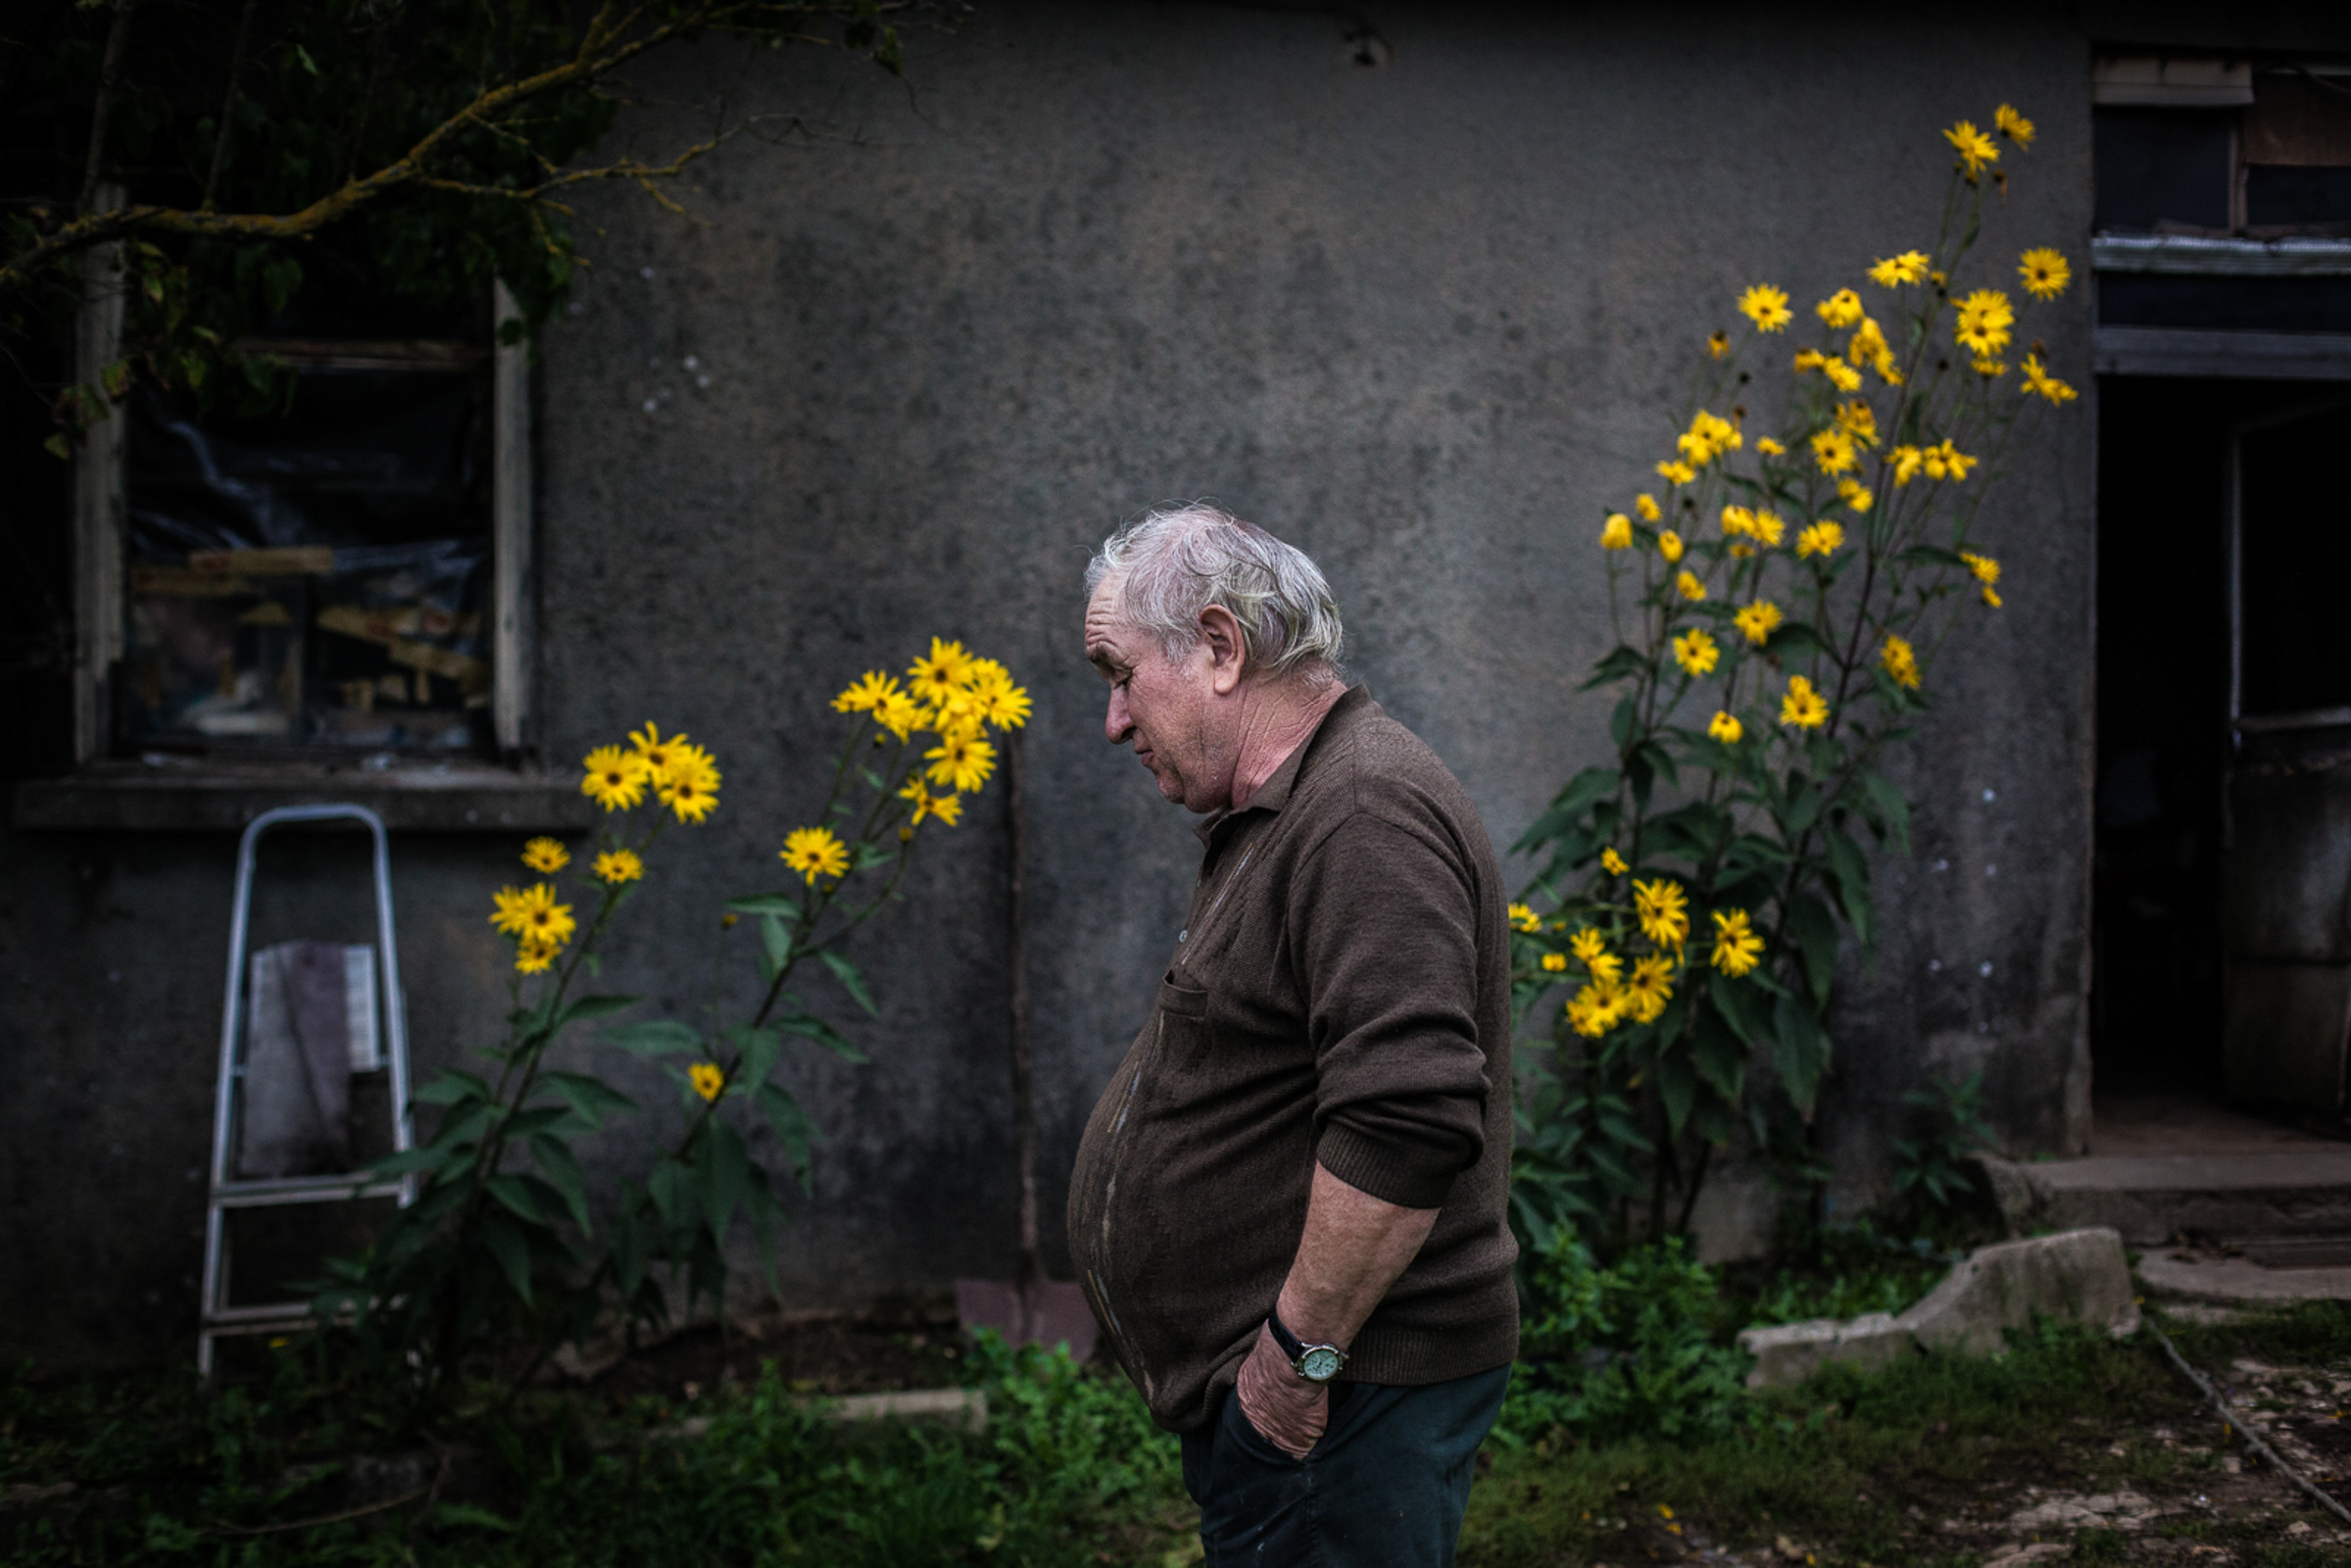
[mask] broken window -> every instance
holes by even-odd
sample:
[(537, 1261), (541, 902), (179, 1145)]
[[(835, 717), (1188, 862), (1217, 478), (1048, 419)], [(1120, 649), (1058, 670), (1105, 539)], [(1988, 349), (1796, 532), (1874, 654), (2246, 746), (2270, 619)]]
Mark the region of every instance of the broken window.
[(2351, 237), (2351, 69), (2340, 65), (2270, 64), (2110, 58), (2097, 63), (2094, 117), (2095, 226), (2100, 233), (2163, 233), (2272, 239), (2301, 236)]

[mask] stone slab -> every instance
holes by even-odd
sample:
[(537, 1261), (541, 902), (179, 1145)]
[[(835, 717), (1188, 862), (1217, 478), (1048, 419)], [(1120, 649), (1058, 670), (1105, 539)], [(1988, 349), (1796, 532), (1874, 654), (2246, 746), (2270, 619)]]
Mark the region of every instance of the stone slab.
[(2139, 1316), (2121, 1236), (2111, 1229), (2093, 1228), (1981, 1248), (1953, 1269), (1935, 1289), (1896, 1319), (1923, 1348), (1988, 1354), (2005, 1348), (2007, 1330), (2027, 1327), (2036, 1314), (2102, 1327), (2119, 1336), (2135, 1331)]
[(2248, 1258), (2163, 1252), (2142, 1255), (2137, 1272), (2150, 1289), (2163, 1296), (2188, 1301), (2224, 1304), (2276, 1303), (2319, 1299), (2351, 1300), (2351, 1267), (2279, 1269), (2266, 1267)]
[(1738, 1337), (1738, 1347), (1757, 1359), (1746, 1380), (1749, 1388), (1790, 1387), (1805, 1381), (1831, 1363), (1849, 1364), (1866, 1369), (1879, 1368), (1912, 1352), (1915, 1347), (1911, 1335), (1889, 1314), (1878, 1311), (1849, 1320), (1818, 1319), (1791, 1324), (1748, 1328)]
[(1987, 1157), (1982, 1164), (2011, 1230), (2022, 1233), (2053, 1229), (2112, 1228), (2132, 1246), (2158, 1246), (2185, 1234), (2225, 1238), (2337, 1234), (2351, 1232), (2351, 1147), (2329, 1144), (2291, 1152), (2177, 1155), (2115, 1155), (2027, 1164)]

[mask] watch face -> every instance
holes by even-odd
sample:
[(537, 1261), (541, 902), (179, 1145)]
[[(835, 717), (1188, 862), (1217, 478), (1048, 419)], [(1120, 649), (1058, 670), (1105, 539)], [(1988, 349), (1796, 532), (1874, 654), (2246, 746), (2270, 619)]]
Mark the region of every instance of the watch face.
[(1301, 1376), (1309, 1381), (1326, 1382), (1335, 1376), (1341, 1369), (1344, 1359), (1340, 1352), (1329, 1347), (1318, 1346), (1305, 1348), (1298, 1365)]

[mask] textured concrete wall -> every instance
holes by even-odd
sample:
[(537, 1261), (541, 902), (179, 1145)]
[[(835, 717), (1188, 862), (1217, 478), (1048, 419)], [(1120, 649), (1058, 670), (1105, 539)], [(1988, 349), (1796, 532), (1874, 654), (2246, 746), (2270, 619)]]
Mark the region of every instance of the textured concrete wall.
[[(1605, 704), (1573, 690), (1608, 640), (1596, 518), (1646, 483), (1699, 346), (1748, 281), (1774, 279), (1808, 306), (1881, 255), (1933, 239), (1943, 167), (1939, 127), (2014, 100), (2043, 131), (1985, 228), (1987, 272), (2027, 244), (2057, 243), (2086, 271), (2089, 42), (2055, 12), (1954, 26), (1944, 18), (1557, 13), (1394, 6), (1374, 18), (1393, 63), (1363, 69), (1330, 14), (1204, 5), (991, 5), (955, 36), (912, 39), (911, 92), (817, 58), (703, 48), (656, 76), (673, 97), (733, 80), (745, 108), (811, 116), (823, 135), (738, 144), (704, 168), (690, 225), (617, 191), (597, 202), (596, 267), (539, 367), (544, 710), (559, 761), (652, 716), (714, 747), (728, 777), (715, 821), (675, 835), (613, 951), (612, 980), (680, 1014), (704, 998), (717, 900), (783, 881), (774, 850), (818, 799), (832, 690), (866, 666), (898, 667), (935, 631), (1005, 660), (1032, 688), (1033, 972), (1049, 1238), (1083, 1113), (1147, 1008), (1198, 847), (1127, 755), (1101, 742), (1099, 683), (1080, 658), (1077, 578), (1091, 541), (1152, 501), (1209, 495), (1313, 552), (1333, 579), (1372, 692), (1448, 760), (1505, 845), (1567, 774), (1603, 754)], [(1887, 1109), (1924, 1069), (1985, 1068), (2000, 1122), (2022, 1151), (2065, 1149), (2082, 1133), (2091, 655), (2091, 422), (2087, 396), (2021, 451), (1982, 529), (2005, 562), (2008, 608), (1953, 641), (1916, 755), (1917, 858), (1880, 872), (1887, 926), (1875, 966), (1848, 987), (1830, 1117), (1854, 1199), (1881, 1179)], [(188, 1334), (231, 841), (13, 835), (0, 899), (0, 1353), (110, 1359), (174, 1352)], [(856, 945), (884, 1001), (865, 1068), (811, 1055), (793, 1069), (829, 1140), (781, 1264), (795, 1304), (841, 1303), (1011, 1266), (1000, 796), (996, 792), (926, 852), (901, 910)], [(483, 901), (513, 871), (505, 839), (413, 836), (398, 845), (404, 946), (424, 1065), (485, 1040), (501, 1001)], [(2087, 390), (2087, 305), (2078, 289), (2048, 339), (2053, 365)], [(608, 1147), (615, 1159), (667, 1124), (661, 1085), (639, 1077), (660, 1110)]]

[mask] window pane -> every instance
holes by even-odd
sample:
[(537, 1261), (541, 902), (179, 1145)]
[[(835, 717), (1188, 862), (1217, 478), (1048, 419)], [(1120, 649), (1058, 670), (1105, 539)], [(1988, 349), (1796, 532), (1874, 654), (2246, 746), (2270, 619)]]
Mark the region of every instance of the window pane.
[(2342, 585), (2351, 578), (2351, 504), (2324, 457), (2338, 444), (2349, 405), (2338, 405), (2285, 424), (2247, 434), (2241, 441), (2241, 606), (2242, 711), (2249, 715), (2290, 713), (2351, 705), (2351, 616), (2342, 612)]
[(131, 399), (125, 480), (128, 590), (125, 667), (117, 683), (121, 738), (136, 748), (347, 747), (445, 752), (487, 748), (490, 523), (487, 485), (487, 380), (476, 370), (447, 371), (305, 369), (286, 414), (198, 416), (146, 388)]
[(2095, 227), (2100, 230), (2150, 230), (2165, 222), (2218, 229), (2228, 227), (2233, 111), (2103, 108), (2094, 111)]
[(2256, 165), (2247, 169), (2247, 220), (2249, 227), (2308, 227), (2331, 225), (2331, 231), (2340, 233), (2351, 226), (2351, 168), (2267, 166)]

